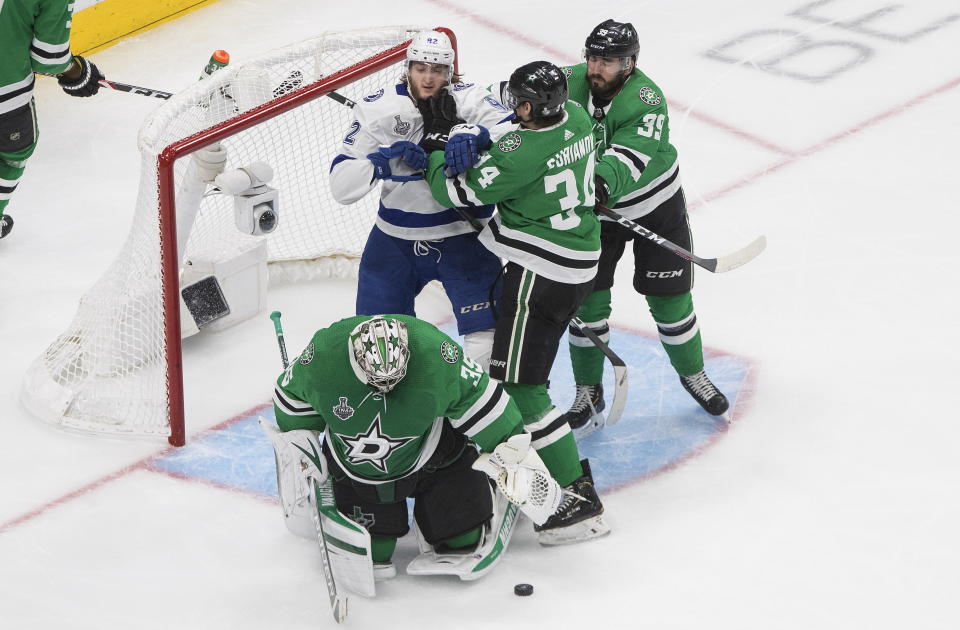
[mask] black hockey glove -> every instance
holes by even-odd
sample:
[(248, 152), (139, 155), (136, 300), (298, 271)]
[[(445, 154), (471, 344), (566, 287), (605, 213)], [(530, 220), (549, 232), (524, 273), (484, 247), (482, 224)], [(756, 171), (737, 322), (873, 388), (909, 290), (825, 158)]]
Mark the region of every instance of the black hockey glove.
[(444, 150), (450, 130), (453, 126), (466, 122), (457, 116), (457, 109), (456, 102), (451, 92), (444, 88), (439, 91), (437, 96), (426, 99), (422, 99), (417, 102), (417, 107), (423, 117), (424, 125), (424, 135), (419, 144), (427, 153), (438, 150)]
[(58, 75), (58, 81), (64, 92), (72, 96), (81, 97), (86, 97), (91, 96), (97, 93), (100, 87), (98, 81), (105, 78), (96, 66), (96, 65), (79, 55), (75, 55), (72, 60), (80, 69), (79, 75), (69, 79), (65, 74)]
[(609, 187), (603, 178), (597, 175), (594, 177), (595, 193), (595, 204), (598, 206), (606, 206), (609, 199)]

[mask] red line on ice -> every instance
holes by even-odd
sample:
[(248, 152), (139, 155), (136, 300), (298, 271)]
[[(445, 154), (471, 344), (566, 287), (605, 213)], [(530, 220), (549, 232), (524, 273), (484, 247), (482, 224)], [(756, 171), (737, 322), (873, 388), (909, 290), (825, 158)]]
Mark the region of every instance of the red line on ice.
[[(31, 520), (67, 502), (97, 489), (110, 482), (125, 476), (137, 470), (148, 470), (160, 472), (151, 466), (154, 461), (174, 451), (176, 447), (167, 447), (158, 452), (115, 472), (111, 473), (40, 506), (22, 515), (4, 523), (0, 523), (0, 534)], [(219, 430), (259, 412), (268, 407), (270, 404), (260, 404), (216, 425), (200, 432), (191, 437), (191, 440), (195, 440), (208, 433)]]

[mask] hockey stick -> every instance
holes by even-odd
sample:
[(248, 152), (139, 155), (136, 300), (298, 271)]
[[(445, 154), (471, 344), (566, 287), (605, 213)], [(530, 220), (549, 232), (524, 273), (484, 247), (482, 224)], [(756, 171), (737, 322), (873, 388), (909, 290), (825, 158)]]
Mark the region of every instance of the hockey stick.
[(116, 90), (140, 95), (150, 97), (154, 97), (166, 100), (170, 98), (174, 94), (166, 92), (138, 86), (116, 82), (105, 79), (101, 79), (98, 83), (102, 86)]
[[(615, 381), (615, 390), (613, 402), (605, 420), (606, 424), (615, 425), (622, 414), (626, 402), (628, 387), (626, 364), (618, 355), (578, 318), (575, 317), (571, 322), (607, 357), (614, 369)], [(454, 207), (455, 211), (477, 232), (481, 232), (484, 226), (463, 207)], [(333, 92), (326, 95), (352, 108), (356, 104)]]
[[(314, 522), (317, 533), (317, 540), (321, 555), (321, 560), (331, 608), (335, 621), (340, 624), (347, 616), (348, 598), (340, 595), (334, 576), (326, 543), (326, 537), (318, 510), (314, 515)], [(288, 358), (282, 326), (280, 321), (281, 313), (274, 310), (269, 317), (274, 323), (275, 332), (284, 370), (288, 368)], [(318, 487), (314, 480), (314, 492), (318, 493)]]
[(597, 213), (612, 219), (624, 227), (666, 249), (678, 256), (714, 273), (720, 273), (729, 271), (743, 265), (757, 257), (766, 248), (766, 238), (762, 235), (743, 248), (724, 256), (716, 258), (702, 258), (631, 220), (604, 206), (598, 204), (595, 209)]
[(270, 316), (270, 318), (274, 323), (275, 332), (282, 360), (283, 368), (287, 370), (288, 364), (288, 358), (282, 326), (280, 320), (282, 314), (278, 311), (273, 311)]
[[(149, 88), (138, 86), (103, 79), (98, 82), (101, 86), (116, 90), (140, 95), (150, 97), (160, 98), (165, 100), (170, 98), (174, 95), (171, 93)], [(325, 95), (348, 107), (353, 108), (356, 104), (354, 101), (336, 92), (330, 92)], [(300, 87), (298, 83), (296, 87), (277, 93), (282, 87), (275, 90), (274, 97), (281, 96)]]
[[(613, 425), (619, 421), (626, 404), (628, 389), (628, 371), (625, 362), (578, 317), (574, 317), (570, 322), (606, 356), (614, 370), (615, 389), (613, 402), (604, 420), (604, 424)], [(483, 229), (482, 224), (464, 208), (455, 206), (454, 210), (478, 232)]]
[[(624, 361), (591, 329), (578, 317), (574, 317), (570, 322), (607, 357), (613, 367), (615, 388), (614, 393), (614, 398), (604, 420), (605, 425), (615, 425), (619, 420), (625, 407), (628, 393), (628, 370)], [(593, 431), (581, 432), (581, 437)]]

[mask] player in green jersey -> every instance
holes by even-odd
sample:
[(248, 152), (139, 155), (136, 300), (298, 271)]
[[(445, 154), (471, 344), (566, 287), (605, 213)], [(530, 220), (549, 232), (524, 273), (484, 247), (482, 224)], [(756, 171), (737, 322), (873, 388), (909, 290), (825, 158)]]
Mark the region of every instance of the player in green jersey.
[[(322, 461), (313, 462), (317, 469), (330, 472), (337, 509), (370, 531), (375, 575), (392, 576), (391, 558), (397, 539), (408, 532), (407, 497), (415, 498), (414, 515), (421, 537), (437, 551), (474, 553), (494, 510), (487, 475), (494, 479), (504, 495), (537, 523), (544, 523), (559, 507), (564, 493), (540, 458), (557, 457), (523, 432), (519, 410), (500, 382), (495, 381), (448, 336), (430, 324), (410, 316), (395, 314), (346, 318), (316, 332), (307, 347), (276, 380), (274, 405), (279, 432), (272, 436), (280, 470), (282, 461), (298, 458), (296, 444), (306, 451), (320, 451), (315, 432), (324, 432)], [(308, 513), (302, 526), (288, 516), (296, 511), (296, 479), (286, 481), (278, 474), (289, 529), (308, 537), (313, 530)], [(474, 445), (493, 456), (478, 454)]]
[[(658, 86), (635, 66), (640, 41), (632, 24), (606, 20), (591, 31), (584, 46), (585, 63), (563, 69), (570, 83), (570, 98), (587, 109), (593, 120), (597, 148), (596, 201), (683, 247), (692, 250), (685, 199), (680, 182), (676, 148), (670, 143), (667, 102)], [(611, 313), (611, 292), (616, 266), (628, 242), (632, 241), (635, 268), (633, 284), (636, 291), (645, 296), (665, 350), (684, 387), (709, 414), (720, 415), (728, 409), (728, 401), (705, 374), (700, 331), (692, 301), (693, 265), (616, 223), (604, 220), (602, 224), (602, 249), (596, 283), (577, 315), (603, 340), (610, 338), (607, 320)], [(569, 328), (570, 351), (577, 388), (575, 403), (563, 417), (575, 428), (594, 426), (602, 421), (604, 405), (602, 386), (603, 354), (573, 325)]]
[(81, 56), (70, 55), (69, 38), (74, 0), (0, 0), (0, 239), (8, 235), (13, 225), (13, 218), (5, 213), (5, 209), (23, 173), (26, 162), (35, 149), (38, 133), (33, 99), (34, 73), (56, 75), (65, 92), (74, 96), (89, 96), (96, 93), (99, 88), (98, 81), (103, 78), (96, 66)]
[[(480, 242), (506, 261), (489, 375), (501, 381), (519, 407), (525, 427), (555, 479), (582, 499), (571, 499), (539, 530), (541, 543), (576, 529), (580, 538), (596, 537), (608, 532), (586, 460), (578, 463), (577, 446), (567, 422), (551, 401), (546, 384), (565, 328), (591, 289), (600, 253), (600, 225), (593, 211), (594, 152), (591, 121), (581, 106), (567, 100), (567, 82), (559, 68), (548, 62), (538, 60), (515, 69), (503, 94), (504, 104), (515, 112), (516, 120), (487, 129), (470, 125), (454, 127), (444, 153), (437, 151), (430, 154), (426, 177), (436, 199), (442, 206), (469, 209), (496, 202), (497, 211), (480, 234)], [(570, 464), (551, 468), (551, 460)], [(475, 151), (484, 152), (474, 164)]]

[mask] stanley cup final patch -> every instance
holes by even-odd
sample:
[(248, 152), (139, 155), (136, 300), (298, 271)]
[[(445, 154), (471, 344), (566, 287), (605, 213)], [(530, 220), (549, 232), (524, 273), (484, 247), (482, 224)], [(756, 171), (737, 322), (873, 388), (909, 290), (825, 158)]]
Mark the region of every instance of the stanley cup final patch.
[(355, 409), (349, 405), (347, 397), (343, 397), (341, 396), (337, 405), (332, 408), (332, 412), (339, 418), (344, 421), (345, 421), (354, 415)]
[(642, 86), (639, 91), (639, 96), (642, 101), (649, 105), (654, 106), (659, 105), (662, 101), (661, 96), (651, 88), (647, 86)]
[(398, 135), (403, 136), (408, 133), (412, 125), (412, 124), (401, 119), (400, 115), (396, 115), (394, 118), (396, 122), (393, 131)]

